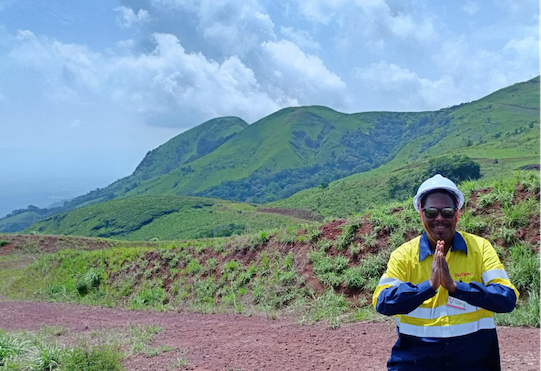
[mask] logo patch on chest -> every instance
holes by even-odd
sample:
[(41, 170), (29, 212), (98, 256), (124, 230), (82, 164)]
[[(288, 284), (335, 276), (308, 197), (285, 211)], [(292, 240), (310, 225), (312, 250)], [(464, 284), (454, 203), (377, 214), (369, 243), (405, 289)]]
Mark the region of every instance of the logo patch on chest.
[(447, 306), (462, 310), (466, 310), (466, 302), (453, 297), (449, 297), (448, 299)]
[(470, 272), (462, 272), (458, 273), (454, 273), (455, 278), (466, 277), (472, 275)]

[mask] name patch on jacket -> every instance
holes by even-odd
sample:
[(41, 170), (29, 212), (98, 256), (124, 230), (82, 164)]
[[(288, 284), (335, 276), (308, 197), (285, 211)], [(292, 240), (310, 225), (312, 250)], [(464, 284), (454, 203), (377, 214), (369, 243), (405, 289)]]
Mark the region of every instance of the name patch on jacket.
[(466, 302), (453, 297), (449, 297), (448, 299), (447, 306), (462, 310), (466, 310)]

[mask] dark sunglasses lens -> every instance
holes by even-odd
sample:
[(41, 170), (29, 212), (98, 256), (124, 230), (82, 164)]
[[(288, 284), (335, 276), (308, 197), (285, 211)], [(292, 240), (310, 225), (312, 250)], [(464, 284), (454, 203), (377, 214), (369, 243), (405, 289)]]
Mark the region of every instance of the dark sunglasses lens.
[(431, 218), (431, 219), (436, 217), (438, 213), (438, 209), (434, 208), (427, 208), (423, 210), (426, 218)]
[(453, 208), (443, 208), (441, 211), (442, 216), (445, 218), (453, 218), (455, 215), (455, 209)]

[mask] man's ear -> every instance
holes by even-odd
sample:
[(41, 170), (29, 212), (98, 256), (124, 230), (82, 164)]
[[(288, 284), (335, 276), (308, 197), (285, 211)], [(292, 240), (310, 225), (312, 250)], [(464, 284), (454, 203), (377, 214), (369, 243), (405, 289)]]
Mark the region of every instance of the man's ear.
[(457, 209), (455, 215), (456, 223), (458, 223), (460, 211), (461, 210)]

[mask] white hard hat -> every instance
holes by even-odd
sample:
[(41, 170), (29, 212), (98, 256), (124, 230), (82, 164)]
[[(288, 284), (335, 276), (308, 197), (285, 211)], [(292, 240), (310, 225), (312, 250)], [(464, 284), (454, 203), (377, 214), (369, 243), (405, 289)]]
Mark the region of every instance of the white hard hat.
[(419, 188), (413, 200), (414, 207), (419, 213), (419, 203), (423, 196), (429, 192), (434, 190), (441, 189), (448, 191), (456, 196), (458, 203), (458, 210), (462, 207), (464, 203), (464, 195), (450, 179), (446, 178), (439, 174), (438, 174), (424, 181)]

